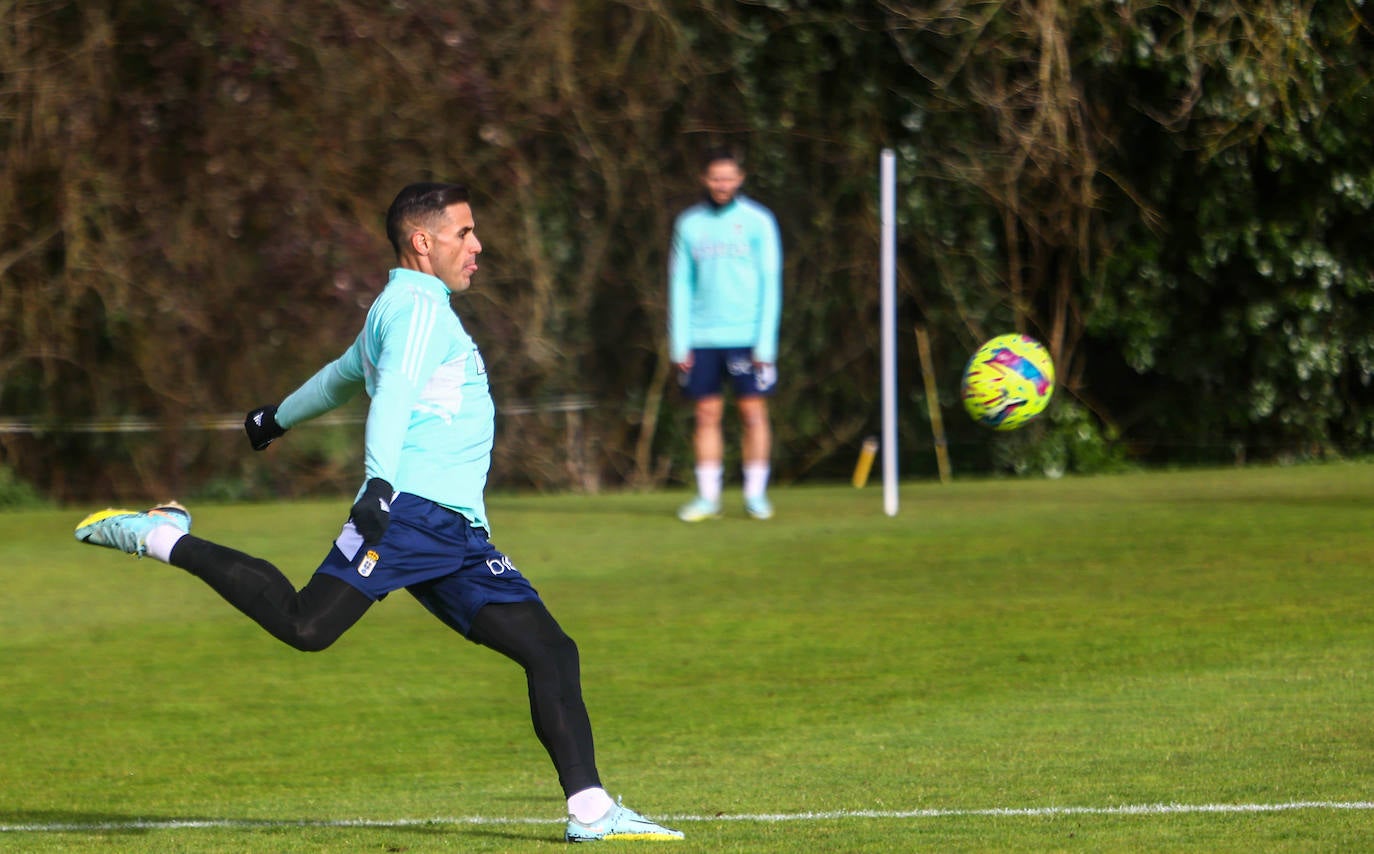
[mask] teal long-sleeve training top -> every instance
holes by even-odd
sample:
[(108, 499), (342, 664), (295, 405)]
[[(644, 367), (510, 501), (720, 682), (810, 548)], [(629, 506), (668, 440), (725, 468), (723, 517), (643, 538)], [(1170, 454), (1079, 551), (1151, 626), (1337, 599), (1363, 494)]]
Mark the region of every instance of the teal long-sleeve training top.
[(365, 324), (350, 348), (285, 398), (275, 415), (279, 425), (286, 429), (339, 407), (364, 389), (371, 398), (365, 429), (365, 480), (379, 476), (398, 490), (423, 497), (462, 514), (475, 526), (489, 529), (483, 498), (494, 439), (495, 410), (484, 362), (477, 347), (449, 305), (450, 291), (440, 279), (417, 271), (399, 268), (390, 271), (388, 283), (367, 313)]
[(684, 210), (675, 221), (669, 265), (669, 356), (675, 364), (685, 361), (691, 349), (699, 347), (751, 347), (756, 362), (776, 364), (782, 297), (782, 247), (776, 219), (766, 207), (739, 194), (731, 202), (718, 208), (704, 201)]

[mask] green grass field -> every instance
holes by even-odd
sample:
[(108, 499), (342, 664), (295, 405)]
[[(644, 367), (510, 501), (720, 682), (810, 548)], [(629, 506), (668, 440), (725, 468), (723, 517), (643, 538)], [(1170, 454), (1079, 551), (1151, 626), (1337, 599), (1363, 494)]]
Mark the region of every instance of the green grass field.
[[(1374, 623), (1370, 616), (1374, 553), (1374, 464), (903, 485), (899, 516), (884, 516), (880, 490), (830, 486), (775, 491), (777, 519), (748, 521), (728, 494), (733, 517), (689, 527), (672, 517), (683, 494), (493, 498), (494, 541), (529, 575), (583, 652), (584, 684), (606, 786), (630, 805), (688, 833), (671, 851), (1342, 851), (1374, 848)], [(328, 652), (304, 655), (277, 643), (181, 570), (73, 542), (78, 510), (0, 513), (0, 758), (0, 851), (336, 852), (535, 851), (561, 846), (562, 794), (529, 725), (522, 675), (513, 664), (450, 633), (403, 593), (389, 597)], [(326, 503), (193, 507), (197, 533), (272, 559), (302, 584), (336, 532), (348, 499)]]

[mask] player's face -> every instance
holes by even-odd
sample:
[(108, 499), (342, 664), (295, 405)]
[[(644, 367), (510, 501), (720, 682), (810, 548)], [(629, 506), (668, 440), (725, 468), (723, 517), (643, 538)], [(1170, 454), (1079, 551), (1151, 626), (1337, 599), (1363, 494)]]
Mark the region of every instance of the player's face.
[(442, 281), (455, 293), (465, 290), (471, 285), (471, 278), (478, 268), (476, 257), (483, 249), (475, 233), (475, 223), (470, 206), (465, 203), (456, 203), (446, 208), (441, 222), (435, 230), (429, 233), (430, 240), (428, 258), (433, 274)]
[(703, 183), (712, 201), (718, 205), (723, 205), (729, 202), (735, 195), (744, 181), (744, 174), (736, 162), (728, 160), (721, 160), (709, 164), (703, 176)]

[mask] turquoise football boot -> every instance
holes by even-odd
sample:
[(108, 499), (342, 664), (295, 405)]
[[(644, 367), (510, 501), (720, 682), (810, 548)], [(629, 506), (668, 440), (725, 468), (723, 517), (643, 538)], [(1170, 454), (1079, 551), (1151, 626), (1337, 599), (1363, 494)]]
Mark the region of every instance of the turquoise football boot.
[(685, 838), (682, 832), (666, 828), (625, 807), (617, 801), (604, 817), (588, 824), (581, 823), (570, 815), (566, 831), (566, 841), (572, 843), (603, 841), (675, 841)]
[(746, 511), (751, 518), (758, 520), (765, 520), (770, 519), (774, 516), (773, 506), (766, 496), (761, 495), (754, 497), (745, 499), (745, 507)]
[(142, 557), (146, 552), (146, 541), (149, 533), (159, 525), (170, 524), (187, 534), (191, 527), (191, 516), (188, 510), (177, 502), (170, 502), (141, 512), (124, 509), (108, 509), (89, 515), (78, 524), (75, 530), (75, 538), (81, 542), (118, 549), (131, 555)]
[(697, 522), (712, 519), (718, 519), (722, 515), (719, 501), (713, 502), (699, 496), (680, 508), (677, 514), (680, 520), (686, 522)]

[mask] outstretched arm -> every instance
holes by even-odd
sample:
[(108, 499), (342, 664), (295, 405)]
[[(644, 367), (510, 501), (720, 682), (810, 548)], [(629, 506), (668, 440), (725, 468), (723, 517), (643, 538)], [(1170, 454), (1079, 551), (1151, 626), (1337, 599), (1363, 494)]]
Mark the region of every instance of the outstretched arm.
[(266, 405), (249, 412), (245, 420), (245, 429), (254, 450), (262, 451), (275, 439), (297, 424), (335, 409), (354, 397), (364, 386), (362, 363), (358, 351), (360, 346), (356, 343), (338, 359), (322, 368), (304, 384), (287, 396), (280, 406)]
[(276, 419), (283, 428), (287, 429), (337, 408), (355, 397), (364, 388), (364, 378), (358, 342), (340, 357), (322, 368), (301, 386), (286, 397), (279, 407)]

